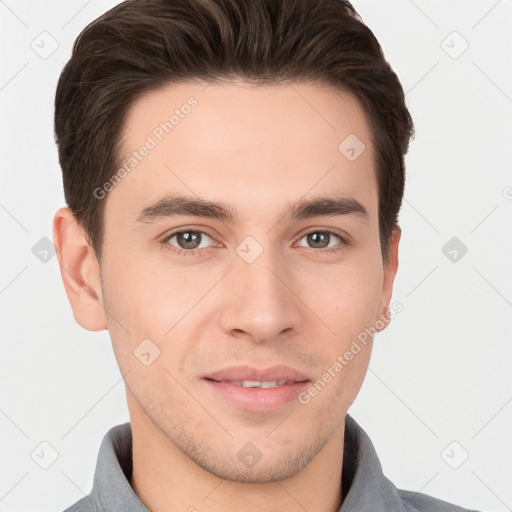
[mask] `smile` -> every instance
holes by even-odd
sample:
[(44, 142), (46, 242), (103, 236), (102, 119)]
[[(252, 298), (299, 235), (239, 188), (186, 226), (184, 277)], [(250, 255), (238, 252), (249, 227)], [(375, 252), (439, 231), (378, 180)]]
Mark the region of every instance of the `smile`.
[(291, 383), (291, 381), (284, 380), (274, 381), (257, 381), (253, 380), (233, 381), (229, 381), (217, 381), (222, 382), (228, 383), (232, 385), (239, 386), (247, 388), (271, 388)]

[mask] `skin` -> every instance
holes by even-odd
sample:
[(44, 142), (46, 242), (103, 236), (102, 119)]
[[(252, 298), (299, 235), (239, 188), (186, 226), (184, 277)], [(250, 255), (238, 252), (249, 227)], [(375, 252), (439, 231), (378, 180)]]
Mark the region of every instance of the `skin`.
[[(399, 226), (394, 231), (387, 265), (381, 259), (378, 224), (378, 194), (372, 142), (363, 110), (352, 95), (312, 83), (255, 87), (239, 81), (206, 86), (199, 83), (172, 85), (142, 96), (128, 111), (122, 146), (127, 155), (141, 146), (155, 127), (194, 95), (199, 104), (106, 196), (105, 231), (101, 269), (80, 227), (67, 207), (57, 211), (54, 220), (54, 238), (65, 288), (77, 323), (91, 331), (108, 329), (124, 380), (133, 435), (133, 473), (130, 483), (144, 504), (154, 512), (174, 510), (225, 511), (337, 511), (342, 503), (341, 480), (345, 415), (360, 389), (370, 359), (371, 341), (306, 406), (295, 400), (277, 410), (259, 413), (244, 411), (208, 389), (201, 377), (209, 372), (244, 363), (260, 367), (282, 364), (289, 365), (317, 379), (348, 349), (357, 335), (383, 317), (389, 305), (398, 264)], [(162, 218), (152, 223), (137, 222), (138, 214), (151, 202), (170, 192), (181, 192), (230, 205), (239, 217), (236, 223), (190, 216)], [(286, 203), (335, 193), (355, 198), (366, 207), (368, 219), (358, 215), (322, 216), (292, 221), (283, 216)], [(164, 239), (179, 228), (204, 231), (195, 256), (174, 254), (173, 249), (189, 250), (178, 237)], [(367, 148), (355, 161), (349, 161), (337, 148), (348, 134), (356, 134)], [(264, 250), (250, 265), (236, 253), (237, 245), (251, 235)], [(147, 367), (132, 352), (147, 337), (160, 349), (160, 356)], [(236, 453), (248, 442), (254, 443), (263, 456), (252, 468), (243, 465)], [(332, 232), (328, 247), (341, 249), (329, 255), (305, 236), (310, 232)], [(335, 234), (351, 240), (345, 246)]]

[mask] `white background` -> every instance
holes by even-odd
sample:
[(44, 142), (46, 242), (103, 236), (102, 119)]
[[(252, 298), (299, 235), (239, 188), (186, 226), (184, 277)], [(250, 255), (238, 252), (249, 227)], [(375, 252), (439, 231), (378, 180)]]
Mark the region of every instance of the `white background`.
[[(354, 5), (379, 40), (390, 63), (401, 79), (417, 131), (407, 158), (407, 184), (400, 222), (403, 232), (394, 296), (405, 308), (376, 339), (373, 358), (363, 388), (350, 412), (372, 438), (386, 474), (399, 488), (420, 491), (475, 510), (502, 512), (512, 508), (512, 371), (512, 263), (512, 143), (511, 0), (400, 0), (386, 1), (354, 0)], [(0, 190), (0, 218), (2, 233), (2, 261), (0, 273), (1, 348), (0, 366), (0, 511), (60, 511), (90, 492), (99, 444), (109, 427), (129, 420), (122, 381), (107, 332), (86, 332), (73, 319), (55, 257), (42, 263), (31, 250), (43, 237), (52, 238), (52, 215), (64, 202), (52, 124), (54, 91), (61, 68), (70, 55), (72, 43), (83, 27), (117, 2), (103, 0), (46, 2), (5, 0), (0, 2), (1, 66), (0, 75), (2, 183)], [(59, 453), (49, 469), (41, 469), (30, 455), (45, 440)], [(466, 254), (453, 263), (441, 250), (454, 235), (469, 248)], [(58, 43), (56, 51), (43, 59), (37, 52), (49, 51)], [(450, 468), (461, 463), (467, 451), (469, 458), (456, 469)]]

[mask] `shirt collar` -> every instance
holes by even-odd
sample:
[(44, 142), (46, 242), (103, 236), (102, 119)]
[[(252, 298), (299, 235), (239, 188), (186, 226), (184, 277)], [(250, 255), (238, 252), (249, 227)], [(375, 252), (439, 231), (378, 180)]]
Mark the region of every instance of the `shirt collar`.
[[(368, 436), (352, 417), (346, 415), (342, 479), (344, 498), (342, 506), (338, 512), (354, 512), (363, 510), (367, 512), (379, 512), (383, 510), (392, 510), (396, 512), (407, 512), (395, 486), (383, 475), (382, 468), (372, 443)], [(130, 422), (112, 427), (104, 437), (100, 447), (92, 490), (89, 496), (97, 510), (112, 512), (150, 512), (140, 500), (131, 487), (129, 482), (132, 472), (132, 434)]]
[[(370, 439), (366, 433), (348, 413), (346, 417), (342, 477), (342, 489), (344, 496), (343, 504), (338, 512), (352, 512), (364, 510), (366, 512), (380, 512), (384, 510), (392, 510), (396, 512), (407, 512), (396, 487), (384, 476), (380, 462)], [(345, 489), (349, 490), (345, 494)]]

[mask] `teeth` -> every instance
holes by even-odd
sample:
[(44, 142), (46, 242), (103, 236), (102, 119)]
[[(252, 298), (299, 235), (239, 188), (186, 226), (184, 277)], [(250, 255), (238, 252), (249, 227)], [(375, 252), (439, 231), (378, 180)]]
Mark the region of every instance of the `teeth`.
[(230, 383), (230, 384), (247, 388), (271, 388), (283, 385), (289, 382), (285, 380), (273, 381), (255, 381), (245, 380), (243, 381), (226, 381)]
[(279, 385), (277, 381), (264, 381), (262, 382), (261, 383), (261, 388), (269, 388), (276, 387)]

